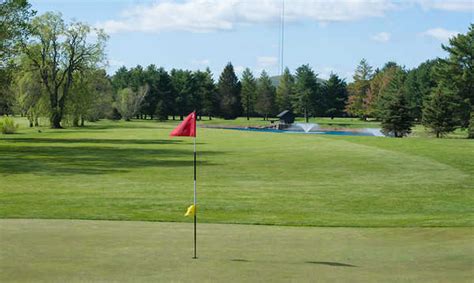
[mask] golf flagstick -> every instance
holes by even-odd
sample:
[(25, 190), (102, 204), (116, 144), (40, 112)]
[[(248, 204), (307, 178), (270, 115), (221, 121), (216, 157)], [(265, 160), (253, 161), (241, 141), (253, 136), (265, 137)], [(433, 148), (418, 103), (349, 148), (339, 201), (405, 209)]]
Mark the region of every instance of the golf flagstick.
[(196, 112), (194, 111), (188, 115), (170, 134), (170, 137), (177, 136), (194, 137), (194, 163), (193, 161), (194, 167), (194, 198), (193, 205), (189, 206), (184, 216), (193, 216), (194, 220), (194, 232), (193, 251), (194, 251), (193, 255), (193, 259), (197, 259), (197, 246), (196, 248), (197, 242), (197, 232), (196, 234), (197, 226), (197, 201), (196, 178), (196, 133)]
[(196, 137), (194, 137), (194, 202), (193, 202), (195, 210), (194, 215), (194, 243), (193, 248), (194, 246), (194, 252), (193, 259), (197, 259), (197, 251), (196, 253), (197, 246), (196, 248), (197, 242), (197, 235), (196, 231), (197, 225), (197, 200), (196, 181)]

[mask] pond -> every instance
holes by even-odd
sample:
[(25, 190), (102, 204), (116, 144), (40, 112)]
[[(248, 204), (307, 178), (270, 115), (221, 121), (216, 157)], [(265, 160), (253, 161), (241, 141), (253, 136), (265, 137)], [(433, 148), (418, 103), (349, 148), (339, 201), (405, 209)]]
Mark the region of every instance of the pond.
[(377, 128), (371, 128), (349, 129), (340, 129), (335, 130), (331, 129), (313, 129), (309, 131), (287, 129), (289, 130), (280, 130), (272, 128), (250, 128), (228, 127), (223, 127), (219, 129), (225, 129), (242, 131), (265, 132), (277, 133), (296, 134), (314, 134), (319, 135), (323, 134), (328, 135), (351, 136), (373, 136), (384, 137), (385, 135)]

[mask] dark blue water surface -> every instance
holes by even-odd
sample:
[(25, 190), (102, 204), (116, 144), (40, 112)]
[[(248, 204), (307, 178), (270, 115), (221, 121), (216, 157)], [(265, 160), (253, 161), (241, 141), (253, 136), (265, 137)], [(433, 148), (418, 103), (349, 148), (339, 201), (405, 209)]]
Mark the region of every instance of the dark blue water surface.
[(345, 131), (323, 130), (314, 130), (307, 133), (303, 131), (292, 131), (272, 129), (245, 128), (219, 128), (221, 129), (225, 129), (242, 131), (263, 132), (279, 133), (300, 134), (325, 134), (329, 135), (348, 136), (382, 136), (382, 135), (378, 133), (374, 133), (374, 130), (377, 131), (378, 129), (372, 129), (372, 131), (369, 130), (359, 131), (343, 130)]

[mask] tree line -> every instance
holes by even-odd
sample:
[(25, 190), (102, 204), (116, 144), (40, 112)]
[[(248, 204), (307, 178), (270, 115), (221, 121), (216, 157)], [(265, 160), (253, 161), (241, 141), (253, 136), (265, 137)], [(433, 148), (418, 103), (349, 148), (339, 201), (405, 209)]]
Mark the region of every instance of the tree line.
[(26, 0), (8, 0), (2, 2), (0, 12), (4, 20), (1, 24), (1, 69), (0, 114), (18, 114), (28, 117), (31, 126), (39, 125), (39, 117), (48, 117), (51, 127), (60, 128), (65, 125), (82, 126), (85, 121), (96, 121), (103, 118), (116, 119), (181, 119), (194, 109), (199, 117), (233, 119), (240, 116), (251, 117), (259, 116), (266, 120), (284, 110), (290, 110), (307, 121), (312, 117), (356, 117), (381, 121), (383, 131), (398, 138), (409, 134), (414, 123), (422, 123), (438, 137), (442, 136), (458, 128), (471, 128), (470, 137), (474, 136), (472, 106), (474, 102), (473, 85), (474, 79), (473, 58), (474, 24), (470, 26), (468, 32), (451, 38), (448, 45), (442, 45), (448, 56), (426, 61), (410, 71), (392, 61), (374, 70), (364, 58), (357, 67), (351, 83), (332, 73), (327, 81), (319, 78), (317, 72), (308, 65), (301, 65), (292, 74), (287, 67), (280, 77), (270, 77), (266, 71), (254, 75), (248, 67), (238, 78), (231, 63), (226, 65), (216, 81), (210, 69), (194, 71), (178, 69), (167, 70), (153, 65), (129, 68), (121, 67), (110, 77), (105, 71), (106, 56), (104, 50), (108, 37), (104, 32), (81, 22), (65, 22), (60, 14), (48, 12), (37, 17)]
[(318, 80), (317, 75), (309, 65), (301, 65), (293, 76), (287, 67), (283, 75), (278, 78), (278, 83), (273, 82), (271, 77), (264, 70), (257, 78), (248, 67), (244, 70), (240, 79), (236, 76), (232, 63), (228, 62), (216, 82), (210, 69), (194, 71), (175, 69), (168, 72), (163, 68), (157, 68), (154, 64), (147, 67), (138, 66), (128, 69), (122, 66), (111, 78), (111, 83), (117, 95), (114, 112), (126, 119), (134, 117), (144, 119), (156, 119), (163, 120), (181, 118), (190, 112), (195, 110), (200, 117), (205, 116), (209, 119), (213, 117), (221, 117), (225, 119), (234, 119), (240, 116), (252, 117), (259, 116), (267, 119), (274, 116), (283, 110), (292, 110), (296, 113), (305, 117), (330, 115), (335, 116), (344, 115), (344, 110), (348, 95), (345, 81), (333, 73), (327, 82), (322, 83)]
[(380, 69), (373, 69), (364, 58), (357, 67), (353, 78), (353, 82), (348, 85), (349, 97), (346, 107), (346, 112), (350, 115), (363, 119), (372, 118), (380, 120), (384, 131), (397, 137), (401, 137), (409, 134), (414, 123), (421, 123), (438, 137), (442, 136), (458, 128), (469, 129), (469, 137), (474, 139), (474, 115), (473, 111), (474, 97), (474, 25), (470, 24), (467, 34), (459, 34), (451, 38), (448, 45), (442, 45), (443, 50), (447, 51), (448, 57), (425, 61), (414, 69), (408, 70), (394, 62), (388, 62)]

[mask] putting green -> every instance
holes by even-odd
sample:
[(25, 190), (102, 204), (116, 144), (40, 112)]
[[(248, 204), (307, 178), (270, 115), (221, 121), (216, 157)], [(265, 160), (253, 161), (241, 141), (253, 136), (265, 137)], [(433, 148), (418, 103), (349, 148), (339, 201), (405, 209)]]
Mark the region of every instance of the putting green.
[(335, 228), (289, 227), (219, 224), (199, 224), (198, 229), (198, 260), (192, 260), (192, 223), (54, 220), (0, 220), (0, 282), (34, 282), (147, 281), (164, 281), (273, 282), (299, 282), (318, 281), (335, 282), (468, 282), (474, 278), (472, 265), (474, 261), (473, 228)]

